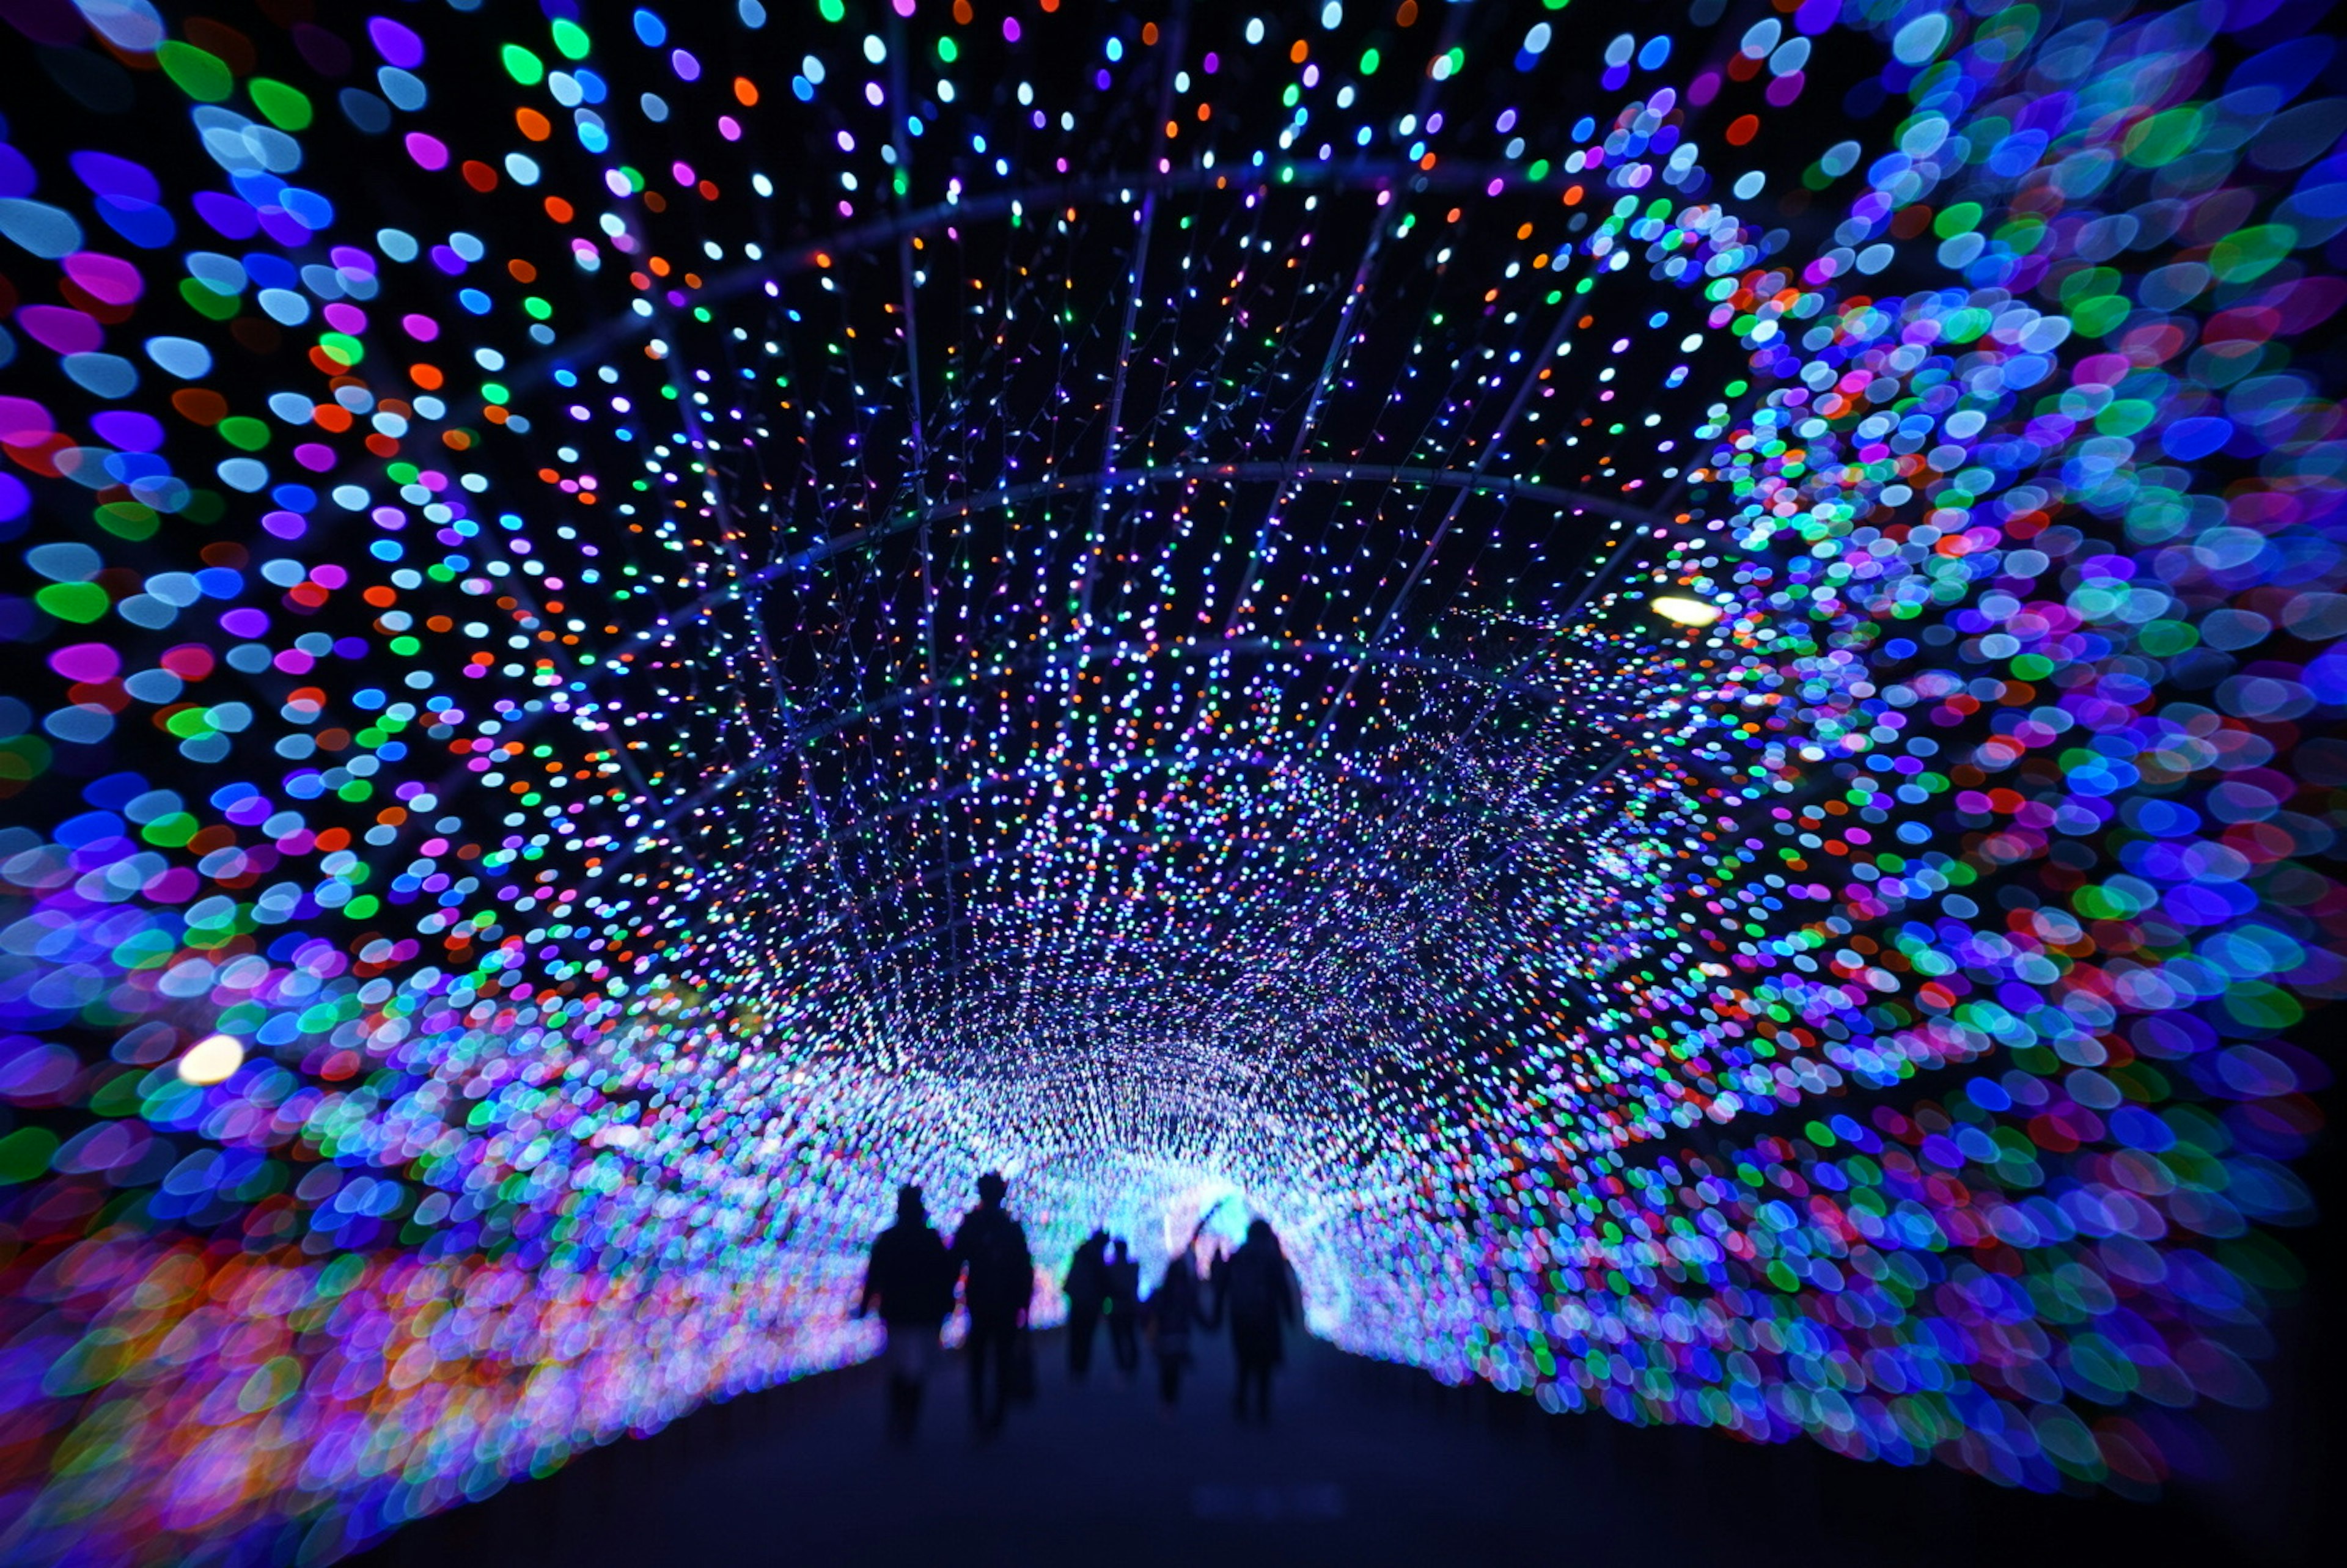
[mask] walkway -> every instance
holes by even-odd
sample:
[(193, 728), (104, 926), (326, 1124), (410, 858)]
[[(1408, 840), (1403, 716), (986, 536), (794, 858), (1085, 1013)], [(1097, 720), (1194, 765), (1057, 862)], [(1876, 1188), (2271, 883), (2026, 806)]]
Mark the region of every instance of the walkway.
[(1305, 1343), (1292, 1353), (1271, 1429), (1240, 1428), (1230, 1415), (1228, 1358), (1214, 1344), (1178, 1416), (1162, 1418), (1146, 1380), (1127, 1387), (1097, 1365), (1090, 1387), (1070, 1385), (1060, 1335), (1040, 1338), (1040, 1397), (991, 1444), (969, 1436), (958, 1358), (948, 1361), (918, 1440), (901, 1450), (882, 1443), (877, 1370), (855, 1368), (697, 1412), (651, 1440), (598, 1450), (554, 1476), (413, 1526), (355, 1562), (364, 1568), (580, 1568), (757, 1564), (1022, 1568), (1026, 1565), (1440, 1563), (1639, 1564), (1697, 1562), (1756, 1568), (2082, 1560), (2212, 1564), (2255, 1558), (2211, 1537), (2183, 1508), (2016, 1496), (1939, 1469), (1908, 1471), (1839, 1460), (1806, 1444), (1762, 1450), (1690, 1431), (1631, 1430), (1605, 1419), (1544, 1417), (1530, 1400), (1480, 1389), (1447, 1390), (1420, 1374)]

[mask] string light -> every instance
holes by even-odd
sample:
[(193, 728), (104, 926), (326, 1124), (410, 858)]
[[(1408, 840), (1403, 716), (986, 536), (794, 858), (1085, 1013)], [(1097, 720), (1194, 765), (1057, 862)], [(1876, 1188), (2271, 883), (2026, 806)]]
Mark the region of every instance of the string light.
[(2338, 391), (2301, 346), (2335, 315), (2347, 174), (2295, 7), (2108, 11), (1783, 0), (1758, 20), (1696, 0), (1683, 24), (1501, 6), (845, 6), (396, 8), (396, 16), (269, 5), (251, 29), (118, 0), (8, 12), (45, 71), (0, 124), (0, 630), (17, 649), (0, 712), (1, 1330), (34, 1371), (0, 1389), (28, 1459), (12, 1560), (324, 1560), (705, 1401), (869, 1354), (852, 1282), (900, 1180), (947, 1194), (1000, 1167), (1048, 1259), (1102, 1221), (1145, 1239), (1270, 1214), (1336, 1343), (1588, 1410), (2059, 1490), (2148, 1495), (2206, 1452), (2198, 1411), (2263, 1402), (2264, 1320), (2300, 1279), (2272, 1232), (2311, 1213), (2291, 1163), (2321, 1128), (2295, 1028), (2338, 989), (2342, 567)]

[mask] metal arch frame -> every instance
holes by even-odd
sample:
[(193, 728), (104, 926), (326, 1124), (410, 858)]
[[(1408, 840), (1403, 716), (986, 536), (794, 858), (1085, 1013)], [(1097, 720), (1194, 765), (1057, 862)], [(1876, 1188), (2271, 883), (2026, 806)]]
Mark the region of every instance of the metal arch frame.
[[(1581, 512), (1600, 511), (1638, 526), (1665, 527), (1676, 520), (1650, 507), (1567, 487), (1460, 470), (1390, 465), (1319, 463), (1296, 465), (1266, 460), (1238, 463), (1204, 463), (1071, 474), (930, 505), (922, 511), (836, 534), (659, 618), (654, 627), (637, 629), (637, 642), (751, 594), (774, 579), (941, 519), (970, 515), (1102, 486), (1124, 487), (1217, 479), (1236, 483), (1358, 482), (1456, 487)], [(1471, 666), (1447, 666), (1444, 672), (1504, 689), (1542, 693), (1529, 682)], [(632, 662), (612, 654), (572, 678), (575, 684), (591, 687), (632, 669)], [(1194, 647), (1202, 654), (1253, 651), (1252, 645), (1276, 639), (1159, 645)], [(1356, 656), (1354, 644), (1296, 644), (1299, 651), (1341, 657)], [(1426, 661), (1400, 651), (1376, 654), (1379, 661), (1426, 664)], [(1079, 649), (1073, 658), (1123, 651), (1134, 645), (1117, 644), (1100, 649)], [(782, 744), (786, 749), (838, 727), (827, 724)], [(454, 768), (438, 782), (444, 792), (466, 782)], [(935, 688), (968, 682), (958, 682), (925, 683)], [(868, 708), (840, 721), (850, 723)]]
[[(680, 818), (706, 805), (743, 778), (855, 723), (969, 687), (1015, 680), (1048, 670), (1095, 661), (1153, 661), (1169, 654), (1207, 660), (1241, 655), (1324, 657), (1344, 661), (1358, 669), (1366, 662), (1430, 671), (1436, 678), (1498, 687), (1512, 693), (1553, 703), (1567, 701), (1567, 693), (1471, 664), (1429, 658), (1408, 651), (1316, 640), (1256, 637), (1243, 639), (1198, 639), (1156, 643), (1058, 644), (995, 668), (950, 680), (924, 682), (806, 725), (706, 783), (663, 811), (657, 821), (635, 830), (638, 838), (670, 830)], [(602, 875), (609, 876), (634, 858), (641, 849), (633, 846), (605, 863)]]
[[(1096, 469), (928, 505), (914, 514), (835, 534), (659, 619), (656, 628), (639, 628), (635, 641), (748, 595), (785, 575), (938, 521), (1069, 493), (1174, 483), (1218, 479), (1235, 483), (1379, 483), (1447, 488), (1495, 495), (1578, 512), (1596, 510), (1625, 522), (1659, 527), (1672, 521), (1665, 513), (1624, 499), (1484, 472), (1395, 465), (1259, 461)], [(1280, 178), (1245, 165), (1220, 172), (1194, 166), (1137, 179), (1109, 176), (1040, 183), (870, 220), (723, 274), (699, 295), (712, 304), (827, 262), (830, 253), (869, 251), (943, 223), (996, 219), (1028, 202), (1084, 201), (1147, 186), (1168, 193), (1255, 183), (1389, 190), (1483, 188), (1494, 175), (1494, 166), (1453, 163), (1430, 171), (1411, 164), (1360, 160), (1324, 163), (1299, 161), (1280, 166)], [(749, 766), (732, 769), (661, 815), (662, 828), (750, 772), (864, 717), (970, 682), (934, 682), (809, 727), (761, 753)], [(668, 313), (656, 305), (652, 315), (620, 311), (580, 339), (556, 345), (507, 380), (518, 389), (538, 386), (563, 362), (590, 356), (656, 326)], [(1295, 651), (1371, 662), (1431, 665), (1413, 656), (1337, 644), (1254, 639), (1197, 648), (1196, 652)], [(1456, 665), (1436, 667), (1444, 675), (1556, 699), (1516, 677)], [(589, 671), (573, 672), (573, 683), (593, 685), (632, 661), (607, 657)], [(1046, 661), (1082, 663), (1097, 654), (1131, 651), (1123, 646), (1055, 650)], [(1521, 179), (1521, 170), (1506, 165), (1498, 177)], [(1541, 190), (1545, 182), (1520, 182), (1519, 190)], [(632, 848), (610, 868), (635, 857)]]
[[(1193, 165), (1145, 176), (1104, 175), (1035, 183), (870, 220), (723, 273), (698, 295), (706, 303), (731, 300), (776, 279), (812, 270), (833, 254), (874, 251), (942, 223), (993, 220), (1027, 203), (1091, 201), (1150, 187), (1170, 193), (1254, 184), (1377, 190), (1482, 190), (1496, 177), (1522, 191), (1546, 191), (1553, 182), (1525, 180), (1516, 166), (1455, 162), (1429, 170), (1409, 162), (1359, 159), (1343, 162), (1290, 161), (1276, 170), (1245, 164), (1217, 171)], [(1569, 507), (1608, 509), (1624, 520), (1656, 525), (1665, 520), (1658, 512), (1624, 501), (1512, 478), (1389, 465), (1256, 462), (1100, 470), (930, 505), (918, 516), (836, 535), (658, 620), (662, 627), (755, 589), (781, 574), (942, 518), (1027, 501), (1053, 492), (1219, 477), (1244, 482), (1364, 481), (1459, 487)], [(579, 337), (555, 345), (506, 378), (516, 391), (538, 388), (564, 363), (588, 358), (656, 327), (671, 313), (657, 301), (651, 315), (620, 310)], [(571, 670), (571, 681), (592, 686), (622, 661), (606, 659), (587, 671)], [(453, 770), (440, 781), (444, 789), (464, 782)], [(639, 629), (637, 641), (653, 629)]]
[(837, 533), (720, 588), (661, 619), (661, 625), (692, 618), (794, 572), (935, 522), (1020, 505), (1061, 495), (1208, 480), (1239, 483), (1375, 483), (1460, 488), (1580, 512), (1597, 510), (1645, 526), (1668, 526), (1675, 518), (1638, 504), (1567, 487), (1467, 470), (1365, 463), (1304, 463), (1256, 460), (1242, 462), (1206, 462), (1074, 473), (931, 504), (914, 513)]
[[(874, 815), (836, 826), (817, 844), (808, 845), (798, 857), (773, 868), (781, 875), (804, 868), (843, 840), (874, 832), (880, 824), (896, 817), (915, 815), (984, 791), (1007, 789), (1021, 782), (1043, 783), (1041, 774), (1023, 778), (1019, 773), (998, 773), (973, 779), (946, 791), (899, 803)], [(997, 864), (1006, 851), (995, 845), (971, 856), (939, 866), (927, 866), (919, 874), (880, 887), (868, 888), (853, 900), (858, 908), (876, 907), (889, 895), (928, 886), (945, 876)], [(1165, 842), (1205, 848), (1223, 842), (1184, 834)], [(1266, 759), (1248, 757), (1236, 759), (1241, 769), (1266, 770), (1280, 764)], [(1086, 764), (1072, 764), (1057, 772), (1076, 773), (1090, 771)]]
[[(1415, 190), (1485, 189), (1495, 177), (1520, 191), (1562, 190), (1571, 179), (1529, 181), (1515, 164), (1445, 163), (1430, 171), (1409, 162), (1362, 159), (1341, 164), (1332, 161), (1297, 161), (1282, 165), (1279, 176), (1253, 164), (1212, 170), (1193, 165), (1161, 173), (1091, 176), (1023, 185), (847, 225), (824, 239), (795, 242), (788, 249), (716, 276), (696, 294), (695, 303), (714, 304), (753, 292), (770, 280), (807, 271), (833, 254), (872, 252), (942, 223), (989, 221), (1025, 208), (1085, 201), (1151, 189), (1172, 194), (1259, 182), (1297, 188), (1337, 188), (1384, 191), (1405, 186)], [(557, 343), (506, 381), (516, 391), (538, 385), (561, 362), (593, 356), (651, 328), (655, 318), (622, 311), (566, 343)]]
[[(730, 301), (774, 281), (815, 270), (835, 253), (871, 253), (945, 223), (992, 221), (1027, 205), (1089, 201), (1151, 188), (1167, 193), (1228, 188), (1243, 183), (1387, 191), (1404, 186), (1414, 191), (1483, 189), (1498, 178), (1518, 192), (1560, 190), (1566, 181), (1528, 181), (1516, 165), (1459, 162), (1425, 171), (1413, 163), (1365, 159), (1346, 162), (1296, 161), (1281, 165), (1276, 177), (1261, 166), (1239, 165), (1219, 171), (1188, 165), (1162, 174), (1092, 176), (1030, 184), (850, 224), (822, 239), (806, 241), (712, 278), (695, 298), (702, 305)], [(502, 378), (515, 394), (541, 387), (564, 364), (590, 359), (658, 327), (675, 313), (663, 301), (652, 300), (651, 314), (616, 309), (600, 323), (564, 342), (559, 342)], [(364, 470), (378, 477), (388, 458)]]

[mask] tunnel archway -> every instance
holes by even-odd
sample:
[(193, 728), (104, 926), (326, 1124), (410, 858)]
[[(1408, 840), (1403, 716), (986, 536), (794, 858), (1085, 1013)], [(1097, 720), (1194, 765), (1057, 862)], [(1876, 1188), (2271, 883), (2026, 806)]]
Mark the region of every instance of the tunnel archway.
[(851, 5), (404, 6), (364, 16), (277, 0), (215, 16), (98, 0), (5, 11), (34, 47), (9, 75), (0, 503), (13, 576), (3, 630), (38, 668), (5, 699), (0, 1132), (19, 1550), (31, 1561), (338, 1553), (706, 1401), (865, 1357), (854, 1276), (899, 1180), (949, 1194), (1004, 1170), (1047, 1256), (1112, 1217), (1153, 1248), (1219, 1196), (1275, 1217), (1302, 1272), (1313, 1328), (1337, 1345), (1585, 1412), (1967, 1471), (2024, 1489), (2149, 1496), (2198, 1464), (2206, 1410), (2261, 1406), (2273, 1305), (2292, 1299), (2323, 1066), (2296, 1041), (2339, 985), (2340, 427), (2331, 330), (2347, 189), (2307, 4), (2158, 9), (1697, 1), (1659, 21), (1535, 5)]

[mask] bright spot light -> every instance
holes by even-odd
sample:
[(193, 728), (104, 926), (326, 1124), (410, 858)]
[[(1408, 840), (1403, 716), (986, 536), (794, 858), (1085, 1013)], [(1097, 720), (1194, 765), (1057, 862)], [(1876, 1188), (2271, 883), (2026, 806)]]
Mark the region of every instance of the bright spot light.
[(244, 1048), (237, 1039), (223, 1033), (215, 1033), (198, 1042), (180, 1058), (177, 1065), (178, 1075), (188, 1083), (200, 1086), (219, 1083), (231, 1076), (244, 1061)]
[(1723, 612), (1718, 606), (1690, 599), (1678, 597), (1662, 597), (1652, 600), (1652, 607), (1655, 612), (1678, 624), (1696, 628), (1707, 626), (1719, 620)]

